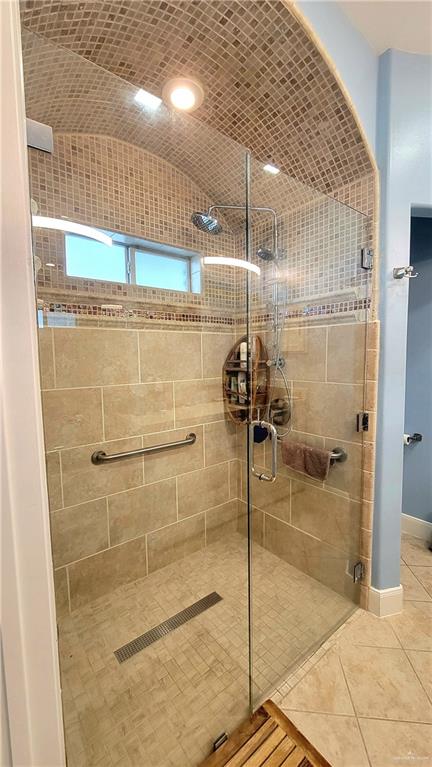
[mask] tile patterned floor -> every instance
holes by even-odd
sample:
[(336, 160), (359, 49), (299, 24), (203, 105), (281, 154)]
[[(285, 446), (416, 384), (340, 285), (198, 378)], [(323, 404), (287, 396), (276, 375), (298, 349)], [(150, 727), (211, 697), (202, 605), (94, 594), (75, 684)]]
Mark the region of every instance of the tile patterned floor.
[(329, 761), (335, 767), (432, 767), (432, 555), (425, 542), (404, 535), (402, 546), (402, 581), (406, 591), (404, 609), (401, 614), (380, 619), (359, 610), (323, 649), (317, 662), (293, 684), (281, 688), (274, 696), (276, 702)]
[[(139, 581), (123, 587), (62, 619), (59, 626), (61, 664), (68, 767), (194, 767), (208, 754), (213, 741), (223, 730), (232, 731), (247, 715), (248, 687), (247, 626), (247, 553), (245, 537), (235, 534), (229, 542), (216, 543)], [(351, 603), (256, 545), (253, 558), (254, 608), (254, 662), (257, 699), (262, 696), (294, 665), (352, 612)], [(223, 601), (119, 666), (113, 654), (114, 650), (214, 590), (221, 594)], [(352, 708), (345, 702), (346, 713), (352, 717)]]

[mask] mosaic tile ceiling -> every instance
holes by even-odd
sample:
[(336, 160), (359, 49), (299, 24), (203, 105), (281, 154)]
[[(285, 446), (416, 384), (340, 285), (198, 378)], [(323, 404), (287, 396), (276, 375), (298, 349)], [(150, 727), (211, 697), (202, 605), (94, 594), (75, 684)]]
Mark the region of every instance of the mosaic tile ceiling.
[[(190, 116), (172, 112), (163, 105), (156, 113), (146, 112), (133, 101), (137, 88), (79, 56), (53, 44), (24, 28), (22, 35), (26, 106), (27, 117), (51, 125), (57, 135), (64, 133), (103, 134), (140, 147), (172, 164), (193, 180), (214, 202), (245, 205), (245, 149), (228, 137)], [(254, 160), (252, 166), (252, 196), (254, 206), (271, 206), (281, 213), (322, 199), (322, 194), (282, 173), (273, 177), (262, 170), (262, 163)], [(225, 217), (234, 228), (243, 222), (244, 215), (231, 212)]]
[[(199, 120), (248, 147), (261, 162), (272, 161), (297, 180), (328, 193), (362, 177), (371, 171), (371, 163), (352, 115), (333, 75), (284, 0), (162, 0), (148, 2), (95, 0), (22, 0), (22, 25), (55, 43), (71, 50), (132, 84), (160, 95), (164, 81), (172, 77), (186, 74), (198, 78), (205, 87), (208, 96), (195, 114)], [(101, 132), (99, 108), (87, 116), (86, 131)], [(60, 84), (69, 93), (77, 89), (73, 72), (63, 71)], [(63, 107), (74, 124), (69, 130), (77, 130), (74, 100), (65, 101)], [(43, 94), (43, 89), (32, 94), (35, 99)]]

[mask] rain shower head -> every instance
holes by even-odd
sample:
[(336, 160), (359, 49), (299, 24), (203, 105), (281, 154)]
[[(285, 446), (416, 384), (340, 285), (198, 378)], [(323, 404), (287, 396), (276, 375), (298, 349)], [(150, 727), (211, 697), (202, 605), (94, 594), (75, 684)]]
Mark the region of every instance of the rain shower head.
[(205, 212), (194, 212), (191, 217), (192, 222), (199, 230), (207, 233), (216, 235), (222, 233), (222, 227), (216, 218), (212, 216)]
[(271, 261), (275, 260), (275, 255), (273, 251), (269, 249), (264, 247), (259, 247), (256, 253), (256, 254), (259, 258), (265, 261)]

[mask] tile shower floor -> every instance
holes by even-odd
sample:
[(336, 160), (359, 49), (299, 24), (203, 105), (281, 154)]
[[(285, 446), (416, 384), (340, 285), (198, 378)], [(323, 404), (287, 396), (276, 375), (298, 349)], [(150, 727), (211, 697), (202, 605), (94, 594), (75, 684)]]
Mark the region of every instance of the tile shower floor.
[[(115, 767), (192, 767), (207, 755), (215, 738), (222, 732), (234, 729), (248, 714), (247, 559), (246, 539), (235, 533), (228, 541), (224, 540), (91, 603), (59, 621), (60, 652), (68, 767)], [(257, 698), (269, 691), (291, 667), (350, 614), (352, 606), (350, 602), (255, 544), (253, 552), (255, 694)], [(217, 591), (224, 600), (122, 664), (115, 659), (113, 651), (212, 591)]]

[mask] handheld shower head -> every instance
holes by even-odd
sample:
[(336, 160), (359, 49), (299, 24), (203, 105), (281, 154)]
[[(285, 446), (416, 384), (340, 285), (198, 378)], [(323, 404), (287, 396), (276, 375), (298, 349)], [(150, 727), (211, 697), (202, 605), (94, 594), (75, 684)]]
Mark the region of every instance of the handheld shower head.
[(219, 234), (223, 231), (222, 227), (216, 218), (204, 212), (194, 212), (191, 217), (192, 223), (201, 231), (211, 234), (215, 235)]

